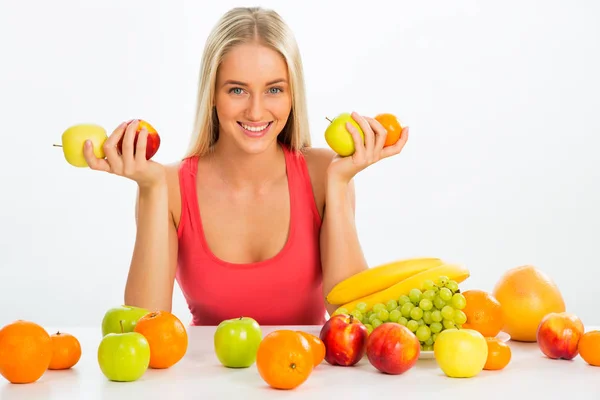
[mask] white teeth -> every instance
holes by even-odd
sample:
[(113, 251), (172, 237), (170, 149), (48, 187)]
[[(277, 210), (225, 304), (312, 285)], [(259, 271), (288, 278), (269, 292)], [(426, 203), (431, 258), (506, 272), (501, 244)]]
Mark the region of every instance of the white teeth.
[(254, 127), (246, 125), (242, 123), (240, 123), (244, 129), (254, 132), (259, 132), (267, 128), (269, 124), (268, 123), (262, 126)]

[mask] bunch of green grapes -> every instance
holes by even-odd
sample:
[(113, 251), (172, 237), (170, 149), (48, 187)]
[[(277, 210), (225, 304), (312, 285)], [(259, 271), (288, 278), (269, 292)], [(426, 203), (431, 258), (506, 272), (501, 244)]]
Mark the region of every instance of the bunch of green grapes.
[(372, 308), (368, 311), (366, 303), (358, 303), (352, 312), (339, 308), (336, 313), (344, 312), (352, 315), (363, 323), (370, 332), (384, 322), (396, 322), (405, 326), (416, 335), (421, 345), (421, 351), (431, 351), (438, 335), (443, 330), (453, 328), (461, 328), (467, 319), (466, 314), (462, 311), (466, 306), (466, 299), (460, 292), (457, 282), (445, 276), (441, 276), (434, 282), (430, 280), (424, 282), (422, 288), (413, 288), (407, 295), (403, 295), (396, 299), (390, 299), (386, 304), (382, 303), (374, 304)]

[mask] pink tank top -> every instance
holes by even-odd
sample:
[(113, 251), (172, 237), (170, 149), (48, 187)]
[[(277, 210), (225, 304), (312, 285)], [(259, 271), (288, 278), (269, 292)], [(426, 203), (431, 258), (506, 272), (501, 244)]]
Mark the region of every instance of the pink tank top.
[(192, 316), (192, 325), (217, 325), (225, 319), (247, 316), (254, 318), (260, 325), (322, 325), (325, 321), (325, 307), (322, 289), (322, 275), (320, 259), (319, 236), (321, 221), (315, 203), (310, 179), (304, 156), (282, 145), (285, 157), (291, 209), (290, 220), (290, 230), (287, 241), (282, 250), (272, 258), (259, 262), (247, 264), (230, 263), (217, 258), (208, 247), (204, 234), (196, 191), (197, 157), (186, 158), (181, 163), (179, 177), (182, 207), (178, 234), (179, 242), (176, 278), (186, 300)]

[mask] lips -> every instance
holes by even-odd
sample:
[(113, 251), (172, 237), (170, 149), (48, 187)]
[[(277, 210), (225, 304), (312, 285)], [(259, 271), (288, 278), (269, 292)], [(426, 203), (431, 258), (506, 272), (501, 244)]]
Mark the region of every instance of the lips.
[(241, 122), (238, 121), (238, 124), (243, 128), (248, 131), (255, 133), (259, 133), (262, 131), (267, 129), (272, 123), (272, 121), (264, 123), (258, 123), (248, 124)]

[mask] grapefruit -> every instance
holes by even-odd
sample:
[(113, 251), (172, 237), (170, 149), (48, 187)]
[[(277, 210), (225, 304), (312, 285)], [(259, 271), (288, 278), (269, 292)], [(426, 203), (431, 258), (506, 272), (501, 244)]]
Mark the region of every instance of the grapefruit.
[(549, 276), (533, 265), (522, 265), (508, 270), (503, 274), (493, 289), (493, 296), (500, 302), (503, 314), (504, 327), (503, 331), (511, 335), (512, 340), (527, 342), (535, 342), (537, 329), (543, 317), (550, 312), (565, 312), (565, 304), (561, 292), (555, 283)]

